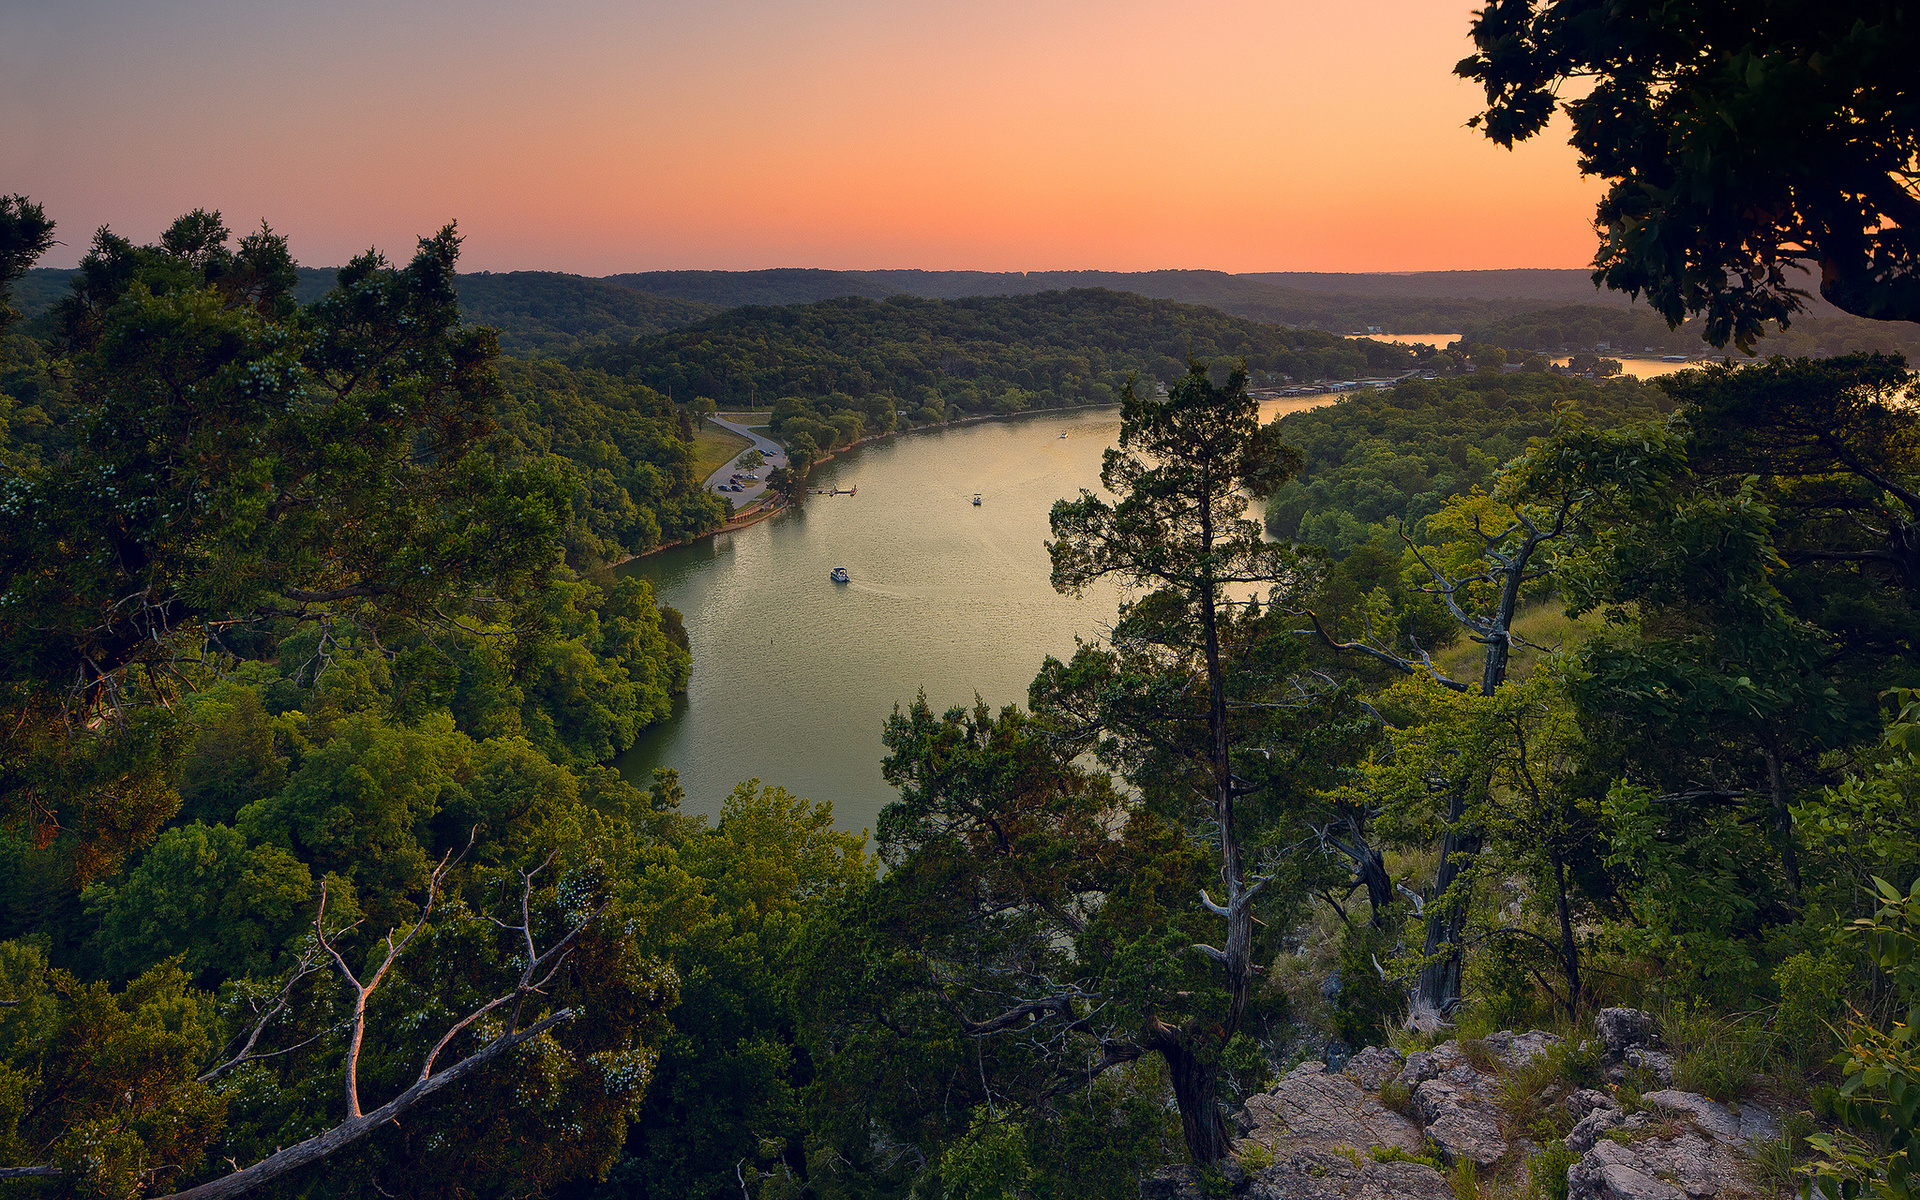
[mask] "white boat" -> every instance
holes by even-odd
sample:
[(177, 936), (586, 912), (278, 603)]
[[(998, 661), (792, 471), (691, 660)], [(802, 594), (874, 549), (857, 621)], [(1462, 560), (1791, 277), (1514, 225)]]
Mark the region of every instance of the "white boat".
[(836, 567), (831, 570), (829, 576), (830, 580), (836, 583), (846, 583), (850, 582), (850, 576), (847, 570), (843, 567)]

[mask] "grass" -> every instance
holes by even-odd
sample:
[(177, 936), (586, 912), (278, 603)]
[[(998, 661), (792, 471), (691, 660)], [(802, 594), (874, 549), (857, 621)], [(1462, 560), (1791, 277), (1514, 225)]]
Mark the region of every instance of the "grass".
[(695, 430), (693, 445), (694, 453), (694, 467), (696, 478), (702, 480), (745, 450), (752, 448), (753, 441), (703, 421)]
[[(1522, 611), (1516, 615), (1511, 629), (1530, 644), (1516, 647), (1509, 668), (1509, 678), (1515, 681), (1524, 680), (1546, 651), (1578, 645), (1601, 628), (1602, 620), (1598, 614), (1591, 614), (1578, 620), (1568, 619), (1560, 602), (1551, 600)], [(1452, 679), (1478, 678), (1484, 662), (1485, 646), (1463, 637), (1435, 655), (1436, 665)]]

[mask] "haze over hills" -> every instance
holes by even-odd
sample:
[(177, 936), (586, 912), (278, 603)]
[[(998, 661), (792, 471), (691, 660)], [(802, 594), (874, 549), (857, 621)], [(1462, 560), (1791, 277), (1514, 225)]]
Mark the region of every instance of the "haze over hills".
[[(1206, 307), (1252, 321), (1345, 334), (1374, 329), (1388, 333), (1470, 333), (1473, 339), (1516, 349), (1586, 346), (1604, 341), (1633, 352), (1694, 353), (1709, 349), (1685, 328), (1671, 331), (1644, 306), (1621, 294), (1595, 289), (1585, 268), (1391, 273), (1268, 272), (1237, 275), (1211, 270), (982, 272), (899, 269), (840, 271), (804, 267), (751, 271), (654, 271), (593, 278), (557, 272), (523, 271), (461, 275), (456, 286), (467, 321), (499, 329), (503, 349), (518, 355), (568, 355), (598, 347), (619, 346), (703, 321), (725, 310), (747, 306), (784, 306), (850, 298), (874, 300), (903, 296), (944, 301), (1098, 288)], [(1772, 337), (1762, 351), (1796, 354), (1845, 348), (1909, 349), (1906, 331), (1842, 315), (1816, 298), (1790, 333)], [(44, 313), (67, 292), (71, 269), (35, 269), (14, 285), (14, 304), (28, 318)], [(300, 268), (295, 297), (308, 304), (334, 284), (335, 268)]]

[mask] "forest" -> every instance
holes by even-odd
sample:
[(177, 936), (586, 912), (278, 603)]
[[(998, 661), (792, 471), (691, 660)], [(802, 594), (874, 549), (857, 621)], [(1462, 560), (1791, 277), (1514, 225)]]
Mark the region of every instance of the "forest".
[(679, 397), (705, 396), (723, 409), (768, 409), (784, 397), (885, 397), (899, 417), (918, 425), (956, 417), (1116, 401), (1129, 376), (1164, 381), (1179, 377), (1187, 357), (1244, 359), (1265, 378), (1336, 379), (1409, 371), (1417, 360), (1403, 347), (1260, 324), (1206, 308), (1092, 288), (1032, 295), (940, 301), (895, 296), (882, 301), (851, 298), (780, 307), (752, 306), (734, 309), (688, 328), (585, 354), (580, 361)]
[[(1662, 317), (1644, 308), (1620, 309), (1586, 304), (1544, 309), (1463, 328), (1460, 337), (1463, 342), (1498, 346), (1512, 351), (1588, 351), (1605, 344), (1613, 355), (1668, 354), (1700, 355), (1714, 351), (1697, 324), (1670, 328)], [(1756, 347), (1764, 355), (1825, 357), (1834, 354), (1867, 351), (1908, 354), (1920, 352), (1920, 335), (1901, 325), (1863, 319), (1832, 311), (1795, 317), (1786, 328), (1770, 328)]]
[[(1350, 1195), (1572, 1199), (1583, 1169), (1695, 1137), (1684, 1112), (1771, 1114), (1732, 1166), (1747, 1194), (1910, 1198), (1920, 1085), (1920, 381), (1897, 354), (1772, 357), (1638, 381), (1567, 379), (1487, 338), (1434, 357), (1101, 288), (940, 301), (893, 294), (708, 311), (557, 292), (549, 311), (463, 284), (451, 225), (397, 263), (372, 252), (317, 278), (270, 228), (236, 238), (211, 211), (188, 213), (147, 246), (102, 229), (60, 291), (25, 321), (5, 299), (55, 240), (40, 204), (8, 195), (0, 211), (0, 1191), (24, 1197), (498, 1197), (903, 1200)], [(760, 407), (801, 451), (904, 424), (1094, 402), (1121, 406), (1101, 485), (1056, 503), (1045, 553), (1063, 595), (1118, 579), (1128, 596), (1105, 635), (1037, 664), (1025, 705), (894, 709), (875, 768), (898, 792), (868, 839), (836, 828), (830, 803), (749, 779), (698, 818), (671, 770), (636, 785), (607, 765), (680, 691), (694, 665), (681, 617), (610, 563), (716, 526), (727, 510), (692, 477), (691, 422), (711, 407)], [(1575, 109), (1577, 136), (1677, 104), (1726, 111), (1696, 52), (1650, 70), (1582, 22), (1511, 25), (1512, 5), (1475, 18), (1490, 137), (1537, 133), (1564, 77), (1616, 70), (1636, 103)], [(1719, 345), (1749, 346), (1800, 302), (1768, 272), (1716, 291), (1729, 266), (1669, 254), (1644, 204), (1687, 205), (1707, 188), (1625, 188), (1602, 205), (1604, 270)], [(1735, 206), (1745, 220), (1804, 209), (1827, 300), (1859, 320), (1912, 322), (1899, 225), (1797, 193)], [(1278, 1090), (1390, 1060), (1369, 1120), (1421, 1118), (1423, 1140), (1280, 1160), (1258, 1129)], [(1255, 385), (1367, 373), (1409, 378), (1261, 426)], [(1481, 1152), (1423, 1106), (1476, 1091), (1499, 1148)], [(1608, 162), (1615, 178), (1720, 170), (1708, 155)], [(1627, 1007), (1646, 1025), (1622, 1058), (1595, 1022)], [(1494, 1064), (1521, 1036), (1545, 1048), (1495, 1086)], [(1749, 63), (1729, 77), (1739, 98), (1774, 85)], [(1609, 153), (1668, 144), (1633, 129)], [(524, 338), (507, 358), (489, 312)]]

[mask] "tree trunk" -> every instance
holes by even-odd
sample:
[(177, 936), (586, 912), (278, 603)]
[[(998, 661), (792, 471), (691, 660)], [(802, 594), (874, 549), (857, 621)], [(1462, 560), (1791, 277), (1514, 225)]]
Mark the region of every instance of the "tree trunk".
[(1762, 751), (1767, 769), (1771, 806), (1772, 824), (1788, 882), (1793, 894), (1798, 897), (1801, 887), (1791, 809), (1791, 794), (1786, 782), (1780, 754), (1770, 739), (1763, 746)]
[(1179, 1034), (1171, 1030), (1165, 1030), (1153, 1039), (1153, 1047), (1166, 1061), (1181, 1120), (1182, 1133), (1191, 1161), (1197, 1165), (1214, 1165), (1228, 1156), (1230, 1145), (1225, 1124), (1217, 1102), (1218, 1066), (1193, 1053)]
[(1442, 840), (1442, 858), (1436, 875), (1434, 895), (1429, 904), (1424, 952), (1428, 961), (1420, 973), (1415, 998), (1416, 1011), (1429, 1011), (1433, 1017), (1443, 1017), (1457, 1007), (1461, 997), (1462, 940), (1471, 900), (1464, 893), (1448, 898), (1454, 884), (1480, 850), (1481, 840), (1477, 834), (1462, 827), (1465, 805), (1465, 787), (1455, 787), (1449, 806), (1447, 831)]
[(1561, 955), (1567, 990), (1565, 1004), (1569, 1019), (1576, 1018), (1582, 992), (1578, 950), (1571, 920), (1564, 859), (1556, 848), (1550, 854), (1556, 890), (1556, 905), (1561, 937)]

